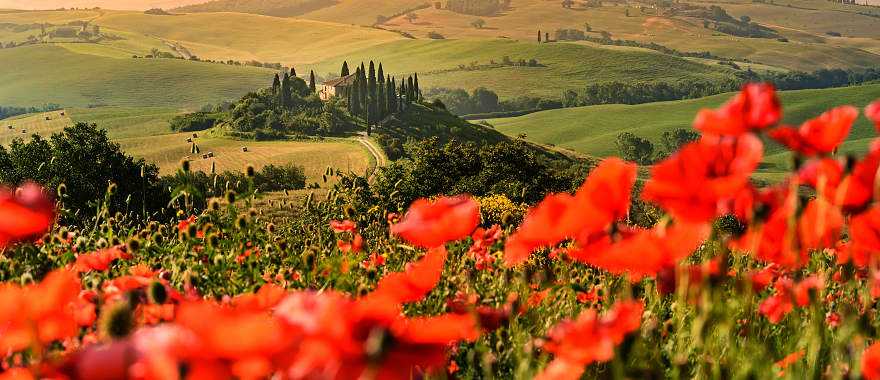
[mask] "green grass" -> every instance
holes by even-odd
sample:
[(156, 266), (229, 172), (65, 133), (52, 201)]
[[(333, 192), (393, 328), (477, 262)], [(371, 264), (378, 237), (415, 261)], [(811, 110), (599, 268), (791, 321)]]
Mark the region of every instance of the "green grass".
[[(471, 89), (482, 86), (493, 90), (503, 97), (527, 95), (559, 98), (565, 89), (580, 89), (591, 83), (614, 81), (675, 81), (683, 79), (716, 79), (731, 75), (732, 71), (687, 60), (651, 52), (599, 48), (575, 44), (541, 44), (500, 39), (486, 40), (402, 40), (335, 57), (315, 66), (317, 73), (338, 72), (344, 59), (351, 63), (374, 60), (383, 62), (385, 71), (399, 77), (418, 71), (422, 89), (433, 87), (446, 87)], [(475, 62), (484, 66), (492, 61), (500, 62), (505, 55), (514, 60), (535, 58), (544, 67), (503, 67), (472, 70), (457, 67)]]
[[(487, 120), (499, 131), (512, 136), (526, 134), (528, 140), (543, 144), (550, 144), (584, 154), (603, 157), (619, 155), (614, 141), (621, 132), (629, 132), (652, 141), (656, 147), (660, 146), (662, 133), (679, 128), (689, 128), (698, 110), (708, 107), (715, 108), (727, 100), (734, 94), (723, 94), (701, 99), (633, 105), (604, 105), (544, 111), (519, 117)], [(833, 89), (792, 91), (780, 92), (785, 111), (784, 122), (792, 124), (798, 124), (838, 105), (850, 104), (863, 107), (873, 100), (880, 98), (880, 84)], [(875, 133), (868, 120), (861, 117), (840, 152), (863, 152)], [(765, 148), (765, 171), (772, 172), (788, 169), (788, 156), (780, 146), (772, 144)]]
[(5, 105), (18, 105), (23, 106), (48, 103), (56, 103), (68, 107), (84, 107), (90, 105), (99, 105), (151, 107), (196, 108), (204, 104), (237, 98), (248, 92), (271, 83), (272, 70), (169, 59), (120, 59), (90, 54), (81, 54), (61, 47), (50, 45), (36, 45), (0, 50), (0, 61), (15, 70), (0, 70), (0, 97)]
[(66, 110), (73, 122), (80, 122), (95, 123), (101, 128), (107, 130), (110, 137), (116, 139), (143, 137), (172, 133), (168, 121), (175, 116), (181, 114), (179, 110), (172, 108), (155, 107), (151, 108), (119, 107), (101, 107), (97, 108), (75, 108)]

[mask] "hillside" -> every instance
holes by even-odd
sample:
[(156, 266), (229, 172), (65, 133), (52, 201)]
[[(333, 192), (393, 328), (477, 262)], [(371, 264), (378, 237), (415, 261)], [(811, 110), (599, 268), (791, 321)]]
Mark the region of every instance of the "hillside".
[[(0, 50), (0, 61), (16, 70), (0, 70), (0, 97), (5, 105), (17, 105), (22, 106), (49, 103), (56, 103), (68, 107), (83, 107), (91, 105), (148, 106), (183, 108), (198, 108), (205, 104), (236, 98), (256, 88), (270, 83), (273, 71), (265, 69), (169, 59), (149, 59), (115, 58), (71, 50), (59, 45), (35, 45)], [(95, 49), (104, 49), (96, 44)]]
[(233, 12), (248, 13), (280, 17), (288, 17), (300, 15), (309, 12), (326, 7), (333, 6), (336, 2), (332, 0), (214, 0), (206, 2), (181, 7), (171, 10), (174, 12), (181, 12), (185, 13), (196, 12)]
[(204, 2), (206, 0), (126, 0), (122, 1), (116, 0), (0, 0), (0, 8), (36, 10), (43, 9), (74, 8), (91, 8), (98, 7), (106, 9), (127, 10), (144, 10), (152, 8), (162, 8), (166, 9)]
[[(661, 133), (679, 128), (689, 128), (696, 113), (701, 108), (716, 107), (728, 100), (733, 94), (724, 94), (700, 99), (632, 105), (603, 105), (545, 111), (519, 117), (488, 120), (497, 130), (511, 136), (526, 135), (528, 140), (601, 157), (618, 155), (615, 141), (619, 133), (629, 132), (652, 141), (655, 145), (659, 144)], [(785, 123), (797, 124), (818, 115), (826, 110), (841, 104), (851, 104), (861, 107), (880, 97), (880, 84), (853, 87), (818, 90), (787, 91), (779, 93), (786, 111), (784, 118)], [(843, 152), (861, 152), (867, 147), (869, 139), (875, 138), (875, 132), (866, 119), (860, 119), (841, 150)], [(769, 171), (786, 167), (786, 156), (780, 147), (773, 145), (766, 148), (766, 161), (779, 167), (764, 167)]]
[[(617, 81), (641, 81), (646, 82), (728, 78), (734, 74), (733, 70), (717, 64), (712, 66), (693, 61), (652, 52), (600, 48), (575, 44), (541, 44), (503, 39), (481, 40), (466, 39), (462, 40), (402, 40), (369, 48), (331, 58), (314, 67), (317, 73), (337, 73), (344, 59), (350, 63), (373, 60), (394, 63), (388, 68), (393, 76), (418, 72), (422, 88), (441, 87), (473, 89), (482, 86), (493, 90), (503, 97), (526, 95), (558, 98), (565, 89), (579, 89), (591, 83)], [(535, 59), (538, 63), (533, 67), (502, 63), (506, 55), (513, 62)]]
[[(94, 123), (107, 131), (110, 138), (119, 143), (125, 152), (158, 165), (162, 174), (172, 174), (179, 169), (181, 159), (192, 159), (192, 170), (210, 171), (212, 162), (218, 171), (240, 171), (250, 164), (258, 169), (270, 164), (281, 165), (290, 163), (303, 166), (309, 183), (319, 182), (327, 166), (363, 174), (374, 164), (367, 150), (356, 141), (329, 139), (325, 141), (286, 141), (256, 142), (214, 137), (201, 137), (195, 140), (203, 152), (213, 152), (215, 156), (209, 160), (190, 154), (191, 144), (186, 141), (192, 133), (173, 133), (168, 126), (169, 119), (181, 112), (172, 109), (162, 108), (103, 107), (98, 108), (69, 108), (62, 111), (25, 115), (0, 121), (0, 146), (8, 145), (15, 138), (30, 138), (34, 133), (46, 138), (74, 122)], [(242, 151), (241, 146), (248, 146), (248, 152)]]
[(152, 16), (141, 13), (123, 12), (114, 12), (98, 18), (94, 22), (109, 28), (134, 32), (180, 43), (193, 54), (205, 59), (246, 61), (277, 62), (287, 65), (318, 62), (340, 54), (402, 39), (399, 34), (370, 28), (308, 20), (290, 19), (238, 13), (200, 13), (172, 16)]
[(332, 22), (362, 25), (372, 25), (385, 19), (404, 14), (410, 11), (429, 7), (434, 2), (423, 0), (338, 0), (334, 6), (324, 8), (302, 15), (302, 18)]
[[(811, 0), (790, 0), (791, 7), (760, 2), (675, 3), (677, 8), (659, 10), (640, 6), (623, 6), (618, 3), (606, 3), (602, 6), (563, 8), (558, 3), (541, 0), (515, 0), (510, 8), (491, 16), (476, 16), (458, 13), (443, 9), (427, 8), (415, 12), (416, 18), (399, 17), (382, 24), (383, 28), (407, 32), (419, 38), (426, 38), (431, 31), (447, 38), (487, 38), (502, 37), (535, 42), (538, 30), (549, 33), (552, 40), (557, 29), (570, 29), (582, 31), (589, 37), (598, 38), (605, 32), (613, 39), (655, 43), (686, 52), (709, 52), (717, 56), (741, 60), (747, 60), (780, 68), (810, 71), (823, 68), (876, 66), (880, 44), (880, 28), (876, 27), (878, 19), (861, 13), (880, 15), (880, 8), (838, 4), (833, 7), (830, 2)], [(736, 19), (748, 15), (752, 20), (779, 33), (786, 41), (769, 38), (745, 38), (722, 33), (703, 25), (706, 20), (677, 9), (693, 6), (707, 7), (718, 4)], [(829, 31), (841, 32), (843, 37), (838, 38), (825, 35)], [(475, 28), (474, 23), (478, 18), (485, 24)]]

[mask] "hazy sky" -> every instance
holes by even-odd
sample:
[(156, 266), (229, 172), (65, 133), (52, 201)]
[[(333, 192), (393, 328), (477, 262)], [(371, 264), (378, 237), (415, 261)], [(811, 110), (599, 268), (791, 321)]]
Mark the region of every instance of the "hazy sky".
[(131, 10), (142, 10), (152, 8), (171, 8), (186, 5), (206, 2), (208, 0), (0, 0), (0, 8), (25, 9), (47, 9), (68, 8), (72, 7), (83, 8), (98, 7), (110, 9)]

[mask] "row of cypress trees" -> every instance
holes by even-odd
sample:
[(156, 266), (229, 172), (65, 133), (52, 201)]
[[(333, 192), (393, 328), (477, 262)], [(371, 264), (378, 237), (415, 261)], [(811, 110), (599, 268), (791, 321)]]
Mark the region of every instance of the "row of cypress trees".
[[(285, 72), (282, 76), (275, 74), (272, 87), (273, 91), (277, 97), (277, 104), (282, 108), (291, 108), (292, 104), (293, 94), (295, 93), (302, 97), (306, 95), (304, 89), (305, 85), (305, 81), (297, 76), (295, 68), (291, 68), (289, 73)], [(315, 94), (316, 88), (316, 81), (314, 71), (310, 72), (310, 79), (307, 85), (310, 92)]]
[[(348, 109), (351, 114), (362, 118), (370, 125), (378, 122), (390, 115), (405, 109), (408, 104), (422, 100), (422, 95), (419, 86), (417, 74), (401, 79), (399, 86), (396, 78), (385, 74), (381, 61), (376, 68), (375, 62), (370, 61), (368, 68), (362, 63), (356, 69), (353, 83), (345, 94), (339, 94), (348, 100)], [(351, 74), (347, 61), (344, 62), (340, 73), (343, 78)]]

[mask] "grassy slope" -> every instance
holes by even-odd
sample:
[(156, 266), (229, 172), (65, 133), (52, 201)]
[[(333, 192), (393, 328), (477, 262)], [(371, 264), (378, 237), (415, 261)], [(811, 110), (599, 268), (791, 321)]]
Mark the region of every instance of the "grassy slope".
[(377, 20), (377, 16), (384, 16), (389, 17), (414, 8), (433, 2), (424, 0), (339, 0), (337, 4), (331, 7), (324, 8), (302, 15), (303, 18), (333, 22), (361, 25), (373, 25)]
[(165, 9), (203, 2), (206, 0), (127, 0), (123, 1), (115, 0), (0, 0), (0, 8), (23, 9), (47, 9), (70, 8), (89, 8), (98, 7), (108, 9), (120, 9), (143, 10), (157, 7)]
[[(460, 87), (470, 89), (482, 86), (495, 90), (502, 96), (533, 95), (559, 97), (564, 89), (582, 88), (587, 84), (602, 81), (674, 81), (684, 78), (719, 78), (732, 72), (720, 66), (715, 67), (651, 52), (604, 49), (574, 44), (541, 44), (500, 39), (486, 40), (404, 40), (386, 44), (329, 59), (315, 67), (318, 73), (338, 72), (344, 59), (351, 63), (373, 59), (384, 62), (386, 73), (400, 76), (418, 71), (421, 88), (436, 87)], [(504, 55), (514, 60), (536, 58), (544, 67), (506, 67), (475, 70), (459, 70), (457, 65), (466, 65), (472, 62), (487, 64), (492, 60), (499, 62)]]
[[(537, 29), (552, 33), (559, 28), (571, 28), (583, 30), (585, 23), (589, 23), (593, 29), (609, 31), (614, 38), (654, 42), (684, 51), (709, 51), (718, 56), (749, 60), (770, 65), (792, 69), (809, 70), (826, 67), (873, 66), (880, 57), (870, 52), (880, 48), (880, 28), (876, 27), (878, 19), (847, 12), (827, 9), (813, 11), (759, 4), (729, 4), (730, 12), (736, 16), (747, 14), (761, 22), (780, 25), (798, 30), (779, 30), (792, 41), (787, 43), (766, 39), (741, 38), (715, 33), (702, 27), (702, 21), (693, 19), (658, 17), (641, 14), (637, 8), (630, 8), (630, 17), (625, 17), (625, 6), (606, 6), (599, 8), (566, 10), (555, 3), (551, 4), (543, 0), (520, 0), (513, 2), (512, 8), (496, 16), (481, 18), (487, 22), (483, 29), (477, 29), (470, 25), (476, 17), (433, 8), (417, 11), (418, 18), (412, 23), (401, 17), (388, 22), (382, 27), (409, 32), (418, 37), (423, 37), (432, 30), (450, 38), (483, 38), (503, 36), (520, 40), (535, 41)], [(862, 39), (829, 40), (807, 33), (797, 31), (809, 24), (816, 25), (812, 28), (824, 35), (826, 25), (841, 25), (840, 29), (850, 30)], [(795, 4), (814, 6), (811, 0), (789, 0)], [(726, 1), (721, 7), (729, 8)]]
[(271, 70), (168, 59), (118, 59), (89, 54), (79, 54), (61, 47), (49, 45), (39, 45), (0, 50), (0, 61), (17, 69), (0, 71), (0, 97), (5, 105), (31, 105), (51, 102), (73, 107), (94, 104), (129, 106), (158, 106), (195, 108), (207, 103), (236, 98), (253, 89), (268, 84), (272, 74)]
[(334, 5), (335, 0), (212, 0), (207, 2), (177, 8), (171, 11), (178, 13), (209, 12), (233, 12), (257, 14), (280, 17), (289, 17), (296, 16), (322, 8)]
[[(525, 133), (531, 141), (548, 144), (555, 144), (560, 147), (595, 156), (609, 156), (618, 154), (615, 144), (616, 136), (625, 131), (647, 138), (658, 145), (663, 132), (679, 128), (689, 128), (696, 113), (701, 108), (719, 106), (733, 95), (724, 94), (701, 99), (633, 105), (605, 105), (546, 111), (519, 117), (488, 120), (499, 131), (514, 136)], [(820, 90), (789, 91), (780, 93), (785, 110), (785, 122), (795, 124), (816, 116), (828, 109), (838, 105), (851, 104), (862, 107), (871, 101), (880, 97), (880, 85), (868, 85), (856, 87)], [(866, 119), (861, 118), (841, 152), (862, 152), (875, 133)], [(767, 170), (774, 170), (773, 165), (785, 168), (786, 156), (780, 146), (768, 145), (765, 158), (771, 165)]]
[(369, 28), (307, 20), (289, 19), (238, 13), (201, 13), (171, 16), (153, 16), (132, 12), (112, 12), (94, 21), (103, 26), (118, 30), (123, 30), (179, 42), (194, 54), (203, 58), (218, 60), (257, 60), (263, 62), (280, 62), (287, 65), (316, 62), (339, 54), (396, 40), (403, 38), (395, 33)]
[[(74, 122), (93, 122), (108, 131), (108, 135), (129, 154), (159, 164), (162, 174), (170, 174), (177, 170), (181, 160), (190, 156), (190, 144), (185, 141), (191, 133), (173, 133), (166, 122), (179, 112), (172, 109), (159, 108), (103, 107), (90, 109), (73, 108), (65, 110), (65, 116), (61, 116), (59, 111), (21, 116), (0, 121), (0, 145), (7, 145), (15, 138), (29, 138), (33, 133), (48, 137)], [(362, 174), (369, 168), (371, 158), (363, 146), (354, 141), (330, 140), (319, 142), (282, 141), (274, 142), (253, 142), (211, 137), (195, 139), (203, 153), (211, 151), (215, 153), (214, 160), (204, 160), (195, 156), (191, 166), (195, 170), (210, 170), (211, 161), (215, 162), (218, 171), (240, 171), (250, 164), (258, 168), (268, 164), (282, 164), (291, 163), (304, 166), (309, 182), (318, 182), (325, 169), (329, 166)], [(247, 146), (249, 151), (245, 153), (241, 151), (240, 146)], [(9, 125), (13, 126), (12, 130), (7, 129)]]

